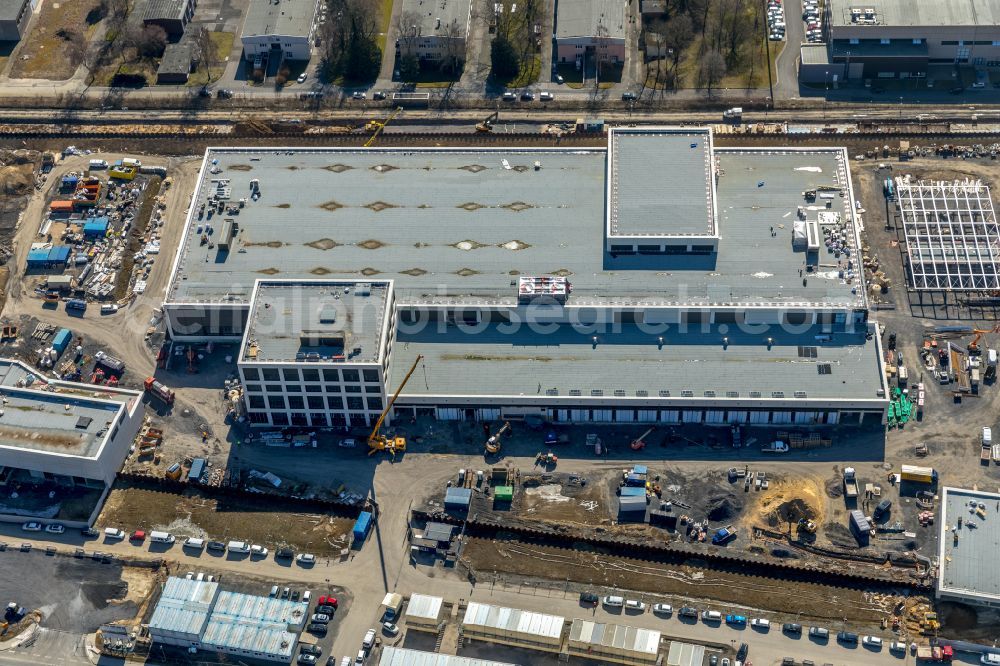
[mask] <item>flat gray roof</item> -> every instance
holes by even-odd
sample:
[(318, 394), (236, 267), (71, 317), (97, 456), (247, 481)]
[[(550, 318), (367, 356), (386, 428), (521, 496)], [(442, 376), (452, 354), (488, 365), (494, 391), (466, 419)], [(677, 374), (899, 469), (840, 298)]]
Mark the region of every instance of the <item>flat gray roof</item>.
[(626, 37), (624, 24), (627, 4), (624, 0), (559, 0), (556, 19), (556, 39), (562, 39), (598, 36), (600, 29), (607, 39), (622, 40)]
[[(939, 589), (941, 593), (962, 595), (993, 603), (1000, 601), (1000, 570), (996, 565), (997, 554), (1000, 550), (1000, 494), (948, 487), (943, 489), (939, 563)], [(986, 518), (978, 517), (969, 502), (983, 503)], [(951, 531), (954, 527), (958, 533), (958, 541), (956, 546)], [(963, 520), (961, 529), (956, 527), (959, 518)], [(975, 522), (976, 528), (969, 528), (969, 521)]]
[(183, 42), (168, 44), (161, 59), (161, 63), (157, 70), (157, 74), (190, 74), (192, 62), (192, 44), (189, 40)]
[(826, 65), (830, 64), (829, 54), (827, 44), (823, 43), (818, 43), (808, 44), (801, 44), (800, 51), (801, 63), (805, 65)]
[(716, 231), (715, 189), (711, 133), (708, 129), (694, 130), (655, 129), (651, 130), (614, 129), (610, 134), (612, 161), (610, 170), (612, 182), (609, 206), (611, 243), (615, 236), (713, 236)]
[[(391, 278), (399, 302), (491, 304), (514, 304), (517, 276), (565, 275), (574, 286), (570, 303), (581, 305), (758, 304), (793, 307), (818, 305), (863, 306), (863, 289), (840, 278), (836, 265), (846, 266), (847, 258), (820, 250), (821, 272), (802, 276), (807, 254), (791, 250), (791, 227), (804, 190), (823, 185), (849, 187), (846, 159), (842, 149), (786, 150), (717, 149), (720, 174), (717, 191), (720, 236), (717, 254), (709, 256), (610, 256), (605, 249), (605, 150), (529, 149), (220, 149), (209, 149), (166, 303), (247, 304), (257, 278), (304, 279), (330, 277), (355, 280)], [(248, 195), (250, 179), (259, 179), (261, 196), (235, 215), (240, 230), (237, 242), (225, 256), (201, 241), (207, 219), (197, 220), (197, 210), (221, 180), (227, 180), (233, 201)], [(851, 197), (846, 193), (832, 202), (847, 236), (857, 237), (849, 216)], [(215, 216), (211, 222), (217, 234), (223, 220)], [(807, 206), (812, 216), (821, 206)]]
[(255, 294), (241, 355), (242, 360), (248, 362), (324, 360), (337, 362), (374, 363), (379, 359), (382, 338), (389, 316), (388, 298), (390, 287), (388, 282), (317, 281), (305, 282), (270, 282), (260, 281)]
[(402, 0), (401, 12), (408, 12), (416, 21), (420, 36), (448, 36), (448, 26), (454, 22), (459, 28), (457, 36), (463, 38), (467, 35), (471, 11), (471, 0)]
[[(926, 27), (930, 28), (956, 26), (981, 26), (996, 27), (1000, 22), (1000, 5), (994, 0), (937, 0), (933, 2), (914, 2), (910, 0), (830, 0), (832, 25), (858, 27)], [(852, 17), (852, 9), (859, 10), (874, 9), (874, 21), (869, 25), (862, 23), (856, 23)]]
[(242, 37), (265, 35), (308, 37), (311, 31), (316, 9), (316, 0), (251, 0), (241, 34)]
[(507, 662), (500, 662), (469, 657), (440, 654), (390, 646), (384, 646), (379, 661), (379, 666), (516, 666)]
[(29, 0), (0, 0), (0, 20), (16, 20), (25, 4), (28, 4)]
[[(734, 325), (690, 326), (688, 332), (679, 332), (676, 324), (664, 332), (652, 331), (648, 326), (620, 325), (614, 332), (579, 330), (566, 324), (541, 333), (526, 325), (513, 332), (504, 324), (486, 326), (477, 332), (464, 332), (453, 326), (440, 332), (432, 325), (419, 332), (398, 331), (387, 384), (396, 387), (417, 357), (423, 355), (422, 381), (408, 383), (401, 397), (431, 395), (517, 396), (603, 398), (674, 398), (809, 399), (879, 400), (883, 370), (875, 342), (867, 339), (864, 333), (834, 333), (830, 341), (818, 343), (819, 328), (789, 333), (770, 326), (766, 332), (743, 333)], [(767, 337), (774, 339), (770, 351), (767, 347)], [(723, 348), (723, 338), (728, 336), (728, 347)], [(805, 344), (816, 352), (803, 351)]]
[(189, 0), (146, 0), (141, 15), (143, 20), (170, 19), (175, 20), (179, 20), (185, 15)]

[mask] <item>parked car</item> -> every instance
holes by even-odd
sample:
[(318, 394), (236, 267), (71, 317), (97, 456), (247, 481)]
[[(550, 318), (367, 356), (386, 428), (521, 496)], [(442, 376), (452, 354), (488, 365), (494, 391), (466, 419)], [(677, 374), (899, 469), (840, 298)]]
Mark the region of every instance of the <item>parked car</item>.
[(57, 523), (54, 523), (46, 525), (45, 530), (47, 533), (56, 534), (63, 534), (65, 531), (65, 527), (61, 524)]
[(256, 544), (251, 546), (250, 551), (251, 557), (267, 557), (269, 550), (265, 547)]
[(540, 101), (551, 101), (554, 99), (554, 95), (551, 93), (543, 91), (539, 96)]
[(301, 653), (296, 660), (297, 664), (304, 665), (311, 665), (316, 664), (318, 660), (316, 656), (308, 653)]
[(146, 534), (144, 530), (136, 530), (129, 536), (129, 540), (140, 543), (145, 542)]
[(842, 630), (843, 631), (838, 632), (837, 638), (839, 642), (850, 644), (856, 644), (858, 641), (858, 635), (854, 633)]
[(867, 647), (878, 649), (882, 649), (883, 642), (881, 638), (876, 636), (866, 635), (862, 637), (862, 644)]
[(625, 604), (625, 609), (631, 611), (645, 611), (646, 607), (645, 603), (641, 601), (637, 600), (627, 600)]
[(307, 627), (307, 631), (312, 633), (319, 634), (325, 634), (328, 630), (328, 625), (324, 623), (310, 623)]
[(314, 608), (314, 612), (327, 615), (333, 616), (337, 609), (333, 606), (327, 605), (318, 605)]
[(230, 89), (221, 89), (217, 91), (217, 97), (223, 99), (228, 99), (233, 97), (234, 91)]
[(116, 304), (103, 304), (100, 309), (100, 313), (103, 315), (107, 315), (117, 313), (120, 307)]
[(386, 99), (387, 95), (385, 91), (377, 91), (373, 93), (373, 99), (376, 100), (382, 100)]
[(892, 503), (890, 499), (884, 499), (877, 505), (873, 512), (872, 517), (877, 520), (890, 511)]
[(604, 606), (615, 607), (623, 607), (625, 602), (624, 598), (620, 596), (609, 595), (602, 598), (602, 602)]
[(623, 92), (622, 95), (622, 101), (634, 101), (638, 99), (638, 95), (633, 92)]
[(391, 622), (382, 622), (382, 629), (387, 635), (394, 636), (399, 633), (399, 629), (397, 625)]
[(745, 661), (748, 654), (749, 648), (748, 644), (744, 642), (745, 643), (741, 643), (737, 651), (736, 658), (737, 662)]
[(810, 627), (809, 632), (809, 636), (818, 639), (823, 640), (827, 640), (829, 637), (829, 630), (825, 628), (821, 627)]
[(516, 101), (517, 97), (515, 93), (511, 92), (505, 92), (502, 96), (503, 101), (512, 102)]
[(304, 83), (307, 79), (307, 73), (303, 72), (303, 73), (299, 75), (296, 80), (299, 84)]
[(597, 605), (600, 599), (598, 595), (592, 592), (584, 592), (580, 594), (580, 604)]
[(286, 548), (280, 548), (276, 550), (275, 555), (275, 559), (289, 559), (294, 557), (294, 550), (291, 548), (284, 547)]
[(222, 542), (216, 541), (209, 541), (206, 546), (209, 551), (220, 552), (224, 552), (226, 549), (226, 544)]
[(300, 651), (305, 654), (309, 654), (319, 657), (322, 653), (322, 649), (319, 645), (311, 644), (300, 643)]
[(88, 538), (94, 538), (99, 536), (100, 532), (92, 527), (81, 529), (81, 536)]
[(745, 616), (732, 614), (726, 614), (726, 623), (733, 625), (744, 625), (747, 623), (747, 619)]
[(564, 78), (561, 74), (556, 74), (554, 79), (557, 84), (564, 84)]
[(336, 608), (339, 606), (337, 598), (330, 596), (320, 596), (317, 601), (317, 605), (327, 605)]
[(770, 622), (768, 619), (760, 618), (755, 618), (751, 620), (751, 627), (765, 632), (770, 629)]
[(29, 532), (40, 532), (43, 528), (42, 523), (35, 521), (30, 521), (22, 524), (22, 530)]
[(892, 641), (890, 644), (889, 649), (891, 652), (900, 653), (902, 654), (906, 652), (907, 646), (905, 642), (899, 641)]
[(668, 615), (672, 614), (673, 610), (671, 604), (658, 603), (653, 605), (652, 610), (653, 613), (663, 615)]
[(125, 538), (126, 534), (123, 530), (116, 528), (110, 527), (104, 528), (104, 535), (106, 539), (121, 540)]
[(352, 95), (352, 99), (357, 100), (362, 100), (366, 99), (366, 93), (361, 91), (355, 91)]
[(525, 91), (521, 93), (520, 99), (523, 101), (534, 101), (534, 94), (529, 91)]
[(301, 565), (310, 565), (315, 564), (316, 560), (315, 555), (308, 553), (303, 553), (296, 556), (296, 561)]
[(328, 615), (320, 613), (315, 613), (311, 616), (310, 621), (312, 623), (329, 623), (332, 618)]
[(783, 628), (783, 633), (794, 634), (801, 634), (802, 628), (800, 624), (796, 623), (784, 623)]
[(365, 650), (370, 650), (374, 645), (376, 634), (375, 629), (369, 629), (364, 636), (362, 644)]
[(693, 607), (689, 607), (685, 606), (680, 609), (678, 613), (678, 617), (697, 618), (698, 614), (697, 609)]
[(701, 615), (703, 622), (720, 623), (723, 617), (721, 613), (717, 611), (707, 610), (703, 611)]

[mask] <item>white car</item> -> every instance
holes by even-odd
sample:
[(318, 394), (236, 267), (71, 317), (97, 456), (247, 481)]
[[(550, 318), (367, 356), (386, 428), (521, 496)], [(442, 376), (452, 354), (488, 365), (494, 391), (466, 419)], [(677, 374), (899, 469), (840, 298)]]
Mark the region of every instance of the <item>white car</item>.
[(770, 623), (769, 619), (759, 618), (755, 618), (751, 620), (751, 627), (763, 631), (769, 631)]
[(307, 73), (304, 72), (297, 77), (297, 82), (301, 84), (302, 83), (304, 83), (307, 79)]
[(308, 553), (300, 553), (296, 558), (297, 562), (304, 565), (309, 564), (315, 564), (316, 560), (315, 555)]
[(267, 548), (259, 545), (251, 545), (250, 551), (251, 557), (266, 557), (269, 552)]
[(539, 96), (540, 101), (550, 101), (554, 99), (553, 93), (542, 91)]
[(889, 649), (891, 652), (900, 653), (905, 653), (907, 649), (907, 646), (905, 642), (897, 641), (892, 641), (890, 644)]
[(22, 530), (30, 532), (39, 532), (44, 528), (40, 522), (33, 521), (22, 524)]
[(394, 636), (399, 633), (399, 629), (397, 625), (391, 622), (386, 622), (382, 623), (383, 630), (387, 635)]
[(54, 523), (53, 524), (49, 524), (45, 527), (45, 531), (52, 534), (62, 534), (65, 532), (65, 528), (62, 524)]
[(637, 600), (627, 600), (625, 603), (625, 609), (635, 611), (645, 611), (646, 606), (644, 602)]
[(365, 92), (357, 91), (352, 94), (352, 98), (356, 100), (362, 100), (366, 99), (366, 94)]
[(862, 638), (862, 644), (865, 646), (874, 648), (881, 649), (883, 643), (881, 638), (876, 636), (864, 635)]
[(672, 614), (673, 610), (671, 604), (658, 603), (653, 605), (652, 612), (658, 614), (668, 615)]

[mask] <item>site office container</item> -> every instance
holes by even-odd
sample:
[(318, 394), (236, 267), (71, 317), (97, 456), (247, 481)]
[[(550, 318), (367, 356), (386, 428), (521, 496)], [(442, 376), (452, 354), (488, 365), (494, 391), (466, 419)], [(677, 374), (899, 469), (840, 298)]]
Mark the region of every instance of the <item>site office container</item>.
[(361, 512), (352, 530), (354, 540), (360, 542), (365, 540), (371, 528), (372, 520), (372, 514), (369, 512)]

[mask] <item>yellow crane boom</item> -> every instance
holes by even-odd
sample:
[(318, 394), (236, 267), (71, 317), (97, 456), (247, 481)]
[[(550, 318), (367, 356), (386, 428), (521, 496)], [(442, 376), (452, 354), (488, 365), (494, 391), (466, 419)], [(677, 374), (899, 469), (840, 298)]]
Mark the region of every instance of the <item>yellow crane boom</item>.
[(366, 148), (371, 146), (388, 123), (392, 121), (403, 109), (403, 107), (399, 106), (389, 115), (385, 121), (381, 122), (373, 120), (366, 125), (366, 129), (370, 130), (374, 129), (374, 132), (364, 145)]
[(387, 438), (379, 432), (386, 416), (389, 412), (423, 357), (422, 355), (418, 355), (413, 364), (379, 417), (368, 439), (368, 444), (370, 448), (369, 455), (377, 451), (387, 449), (394, 454), (398, 451), (405, 450), (406, 444), (404, 437)]

